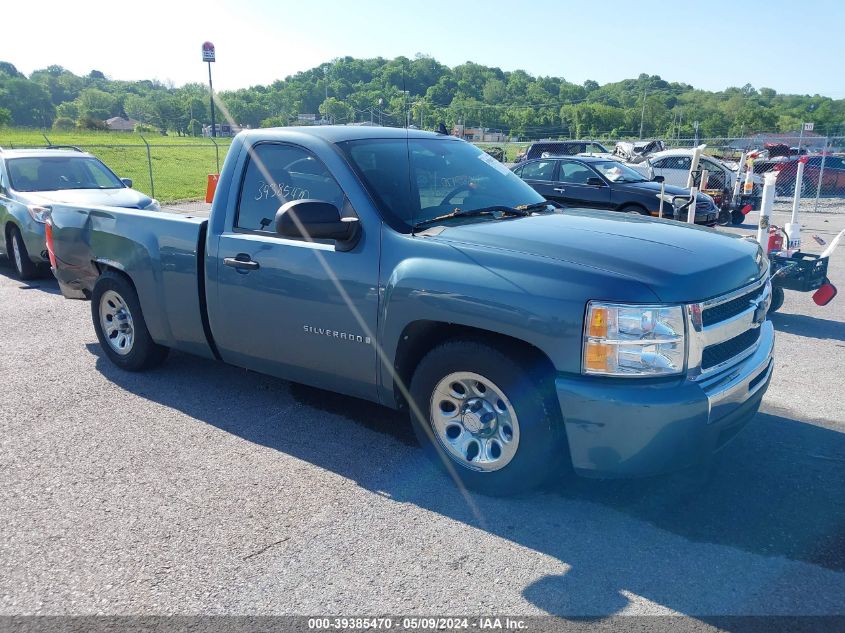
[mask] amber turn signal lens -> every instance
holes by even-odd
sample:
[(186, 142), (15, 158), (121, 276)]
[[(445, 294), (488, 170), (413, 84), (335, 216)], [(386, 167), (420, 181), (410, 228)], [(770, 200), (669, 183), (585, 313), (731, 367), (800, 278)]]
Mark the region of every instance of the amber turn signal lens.
[(586, 369), (596, 371), (607, 371), (608, 367), (608, 362), (609, 346), (603, 343), (589, 341), (586, 346)]
[(607, 308), (597, 308), (593, 307), (591, 311), (589, 330), (589, 336), (594, 337), (606, 337), (608, 330), (608, 312)]

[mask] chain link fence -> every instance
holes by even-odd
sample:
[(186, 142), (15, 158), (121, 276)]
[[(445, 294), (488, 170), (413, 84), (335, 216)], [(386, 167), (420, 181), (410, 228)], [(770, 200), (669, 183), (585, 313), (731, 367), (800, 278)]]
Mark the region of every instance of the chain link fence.
[[(801, 180), (799, 206), (800, 212), (845, 213), (845, 136), (821, 136), (813, 133), (788, 135), (773, 133), (742, 137), (694, 138), (676, 138), (664, 140), (666, 149), (691, 149), (702, 144), (706, 145), (704, 153), (725, 163), (734, 169), (743, 156), (752, 156), (754, 173), (761, 176), (767, 172), (777, 173), (776, 188), (776, 209), (790, 210), (795, 195), (799, 158), (805, 161)], [(505, 164), (512, 164), (534, 141), (529, 142), (477, 143), (480, 147), (497, 155), (496, 147), (502, 150)], [(612, 153), (618, 141), (631, 139), (598, 138), (594, 139)], [(682, 160), (671, 166), (683, 169)], [(569, 140), (564, 138), (547, 140)]]
[[(761, 175), (769, 171), (777, 173), (777, 208), (791, 208), (798, 172), (798, 158), (805, 159), (800, 189), (800, 212), (845, 213), (845, 136), (827, 137), (809, 133), (792, 135), (766, 134), (737, 138), (676, 138), (663, 141), (668, 149), (689, 149), (705, 143), (704, 153), (735, 167), (745, 152), (756, 152), (753, 167), (755, 174)], [(141, 143), (88, 144), (77, 147), (98, 157), (119, 176), (133, 180), (133, 187), (166, 203), (204, 198), (208, 175), (218, 173), (227, 153), (231, 139), (187, 139), (183, 142), (152, 140), (141, 137)], [(476, 143), (484, 149), (491, 151), (506, 164), (515, 162), (518, 155), (529, 147), (532, 142), (507, 142), (503, 143)], [(596, 138), (612, 153), (618, 139)], [(23, 147), (19, 145), (4, 144), (8, 148)], [(493, 149), (500, 148), (501, 154)]]
[[(142, 143), (86, 144), (72, 146), (100, 158), (118, 177), (132, 179), (132, 187), (155, 198), (166, 204), (179, 201), (203, 199), (206, 195), (207, 175), (219, 173), (229, 147), (230, 139), (207, 139), (203, 142), (198, 139), (184, 142), (159, 142), (141, 137)], [(3, 145), (9, 149), (44, 148), (51, 146), (46, 143), (42, 145), (24, 145), (8, 143)]]

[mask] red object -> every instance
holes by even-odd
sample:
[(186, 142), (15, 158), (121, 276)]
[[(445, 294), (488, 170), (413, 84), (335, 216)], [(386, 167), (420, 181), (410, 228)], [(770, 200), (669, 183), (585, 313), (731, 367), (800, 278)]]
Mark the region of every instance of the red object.
[(783, 236), (779, 231), (775, 229), (770, 227), (769, 232), (769, 237), (768, 242), (767, 253), (777, 252), (783, 250)]
[(215, 62), (215, 48), (212, 42), (207, 41), (202, 44), (202, 62)]
[(812, 296), (815, 303), (820, 306), (825, 306), (831, 302), (838, 292), (835, 286), (827, 280)]
[(45, 225), (45, 237), (46, 245), (51, 266), (55, 270), (57, 267), (56, 261), (54, 253), (54, 245), (52, 231), (52, 224), (48, 221)]
[[(797, 173), (798, 161), (806, 163), (803, 174), (804, 186), (807, 192), (814, 195), (821, 179), (821, 192), (825, 194), (840, 194), (845, 193), (845, 161), (840, 157), (829, 154), (816, 154), (807, 156), (803, 156), (799, 159), (793, 158), (787, 161), (772, 164), (771, 170), (778, 173), (776, 185), (778, 190), (790, 192), (794, 190)], [(821, 168), (823, 156), (825, 165), (823, 173)]]
[(746, 215), (752, 211), (753, 207), (751, 204), (746, 204), (743, 208), (742, 206), (741, 213), (744, 215)]
[(219, 178), (219, 174), (209, 174), (208, 176), (206, 196), (205, 201), (210, 204), (213, 200)]

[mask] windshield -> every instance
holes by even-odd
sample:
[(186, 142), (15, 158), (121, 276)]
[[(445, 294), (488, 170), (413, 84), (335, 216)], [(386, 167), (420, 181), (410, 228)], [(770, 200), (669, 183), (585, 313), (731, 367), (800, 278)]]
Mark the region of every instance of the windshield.
[(649, 180), (638, 172), (622, 164), (615, 161), (607, 161), (603, 162), (594, 162), (589, 165), (594, 168), (609, 181), (615, 183), (645, 182)]
[[(469, 143), (445, 139), (370, 139), (340, 143), (341, 147), (373, 196), (391, 226), (405, 232), (411, 230), (412, 226), (457, 210), (463, 213), (495, 206), (512, 207), (546, 202), (544, 198), (501, 163)], [(470, 221), (488, 221), (491, 216), (478, 216)]]
[(12, 189), (22, 192), (34, 192), (73, 189), (117, 189), (126, 186), (105, 165), (95, 158), (82, 156), (52, 156), (48, 157), (28, 157), (9, 159), (8, 164), (9, 178)]

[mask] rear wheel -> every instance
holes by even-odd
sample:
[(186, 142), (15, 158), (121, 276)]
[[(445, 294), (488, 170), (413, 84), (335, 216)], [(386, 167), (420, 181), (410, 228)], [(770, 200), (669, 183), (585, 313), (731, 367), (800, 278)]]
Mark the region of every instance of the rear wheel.
[(111, 362), (123, 369), (130, 371), (140, 371), (154, 367), (162, 363), (167, 356), (168, 348), (159, 345), (153, 341), (147, 328), (135, 289), (126, 277), (113, 271), (107, 271), (99, 278), (94, 287), (91, 300), (92, 317), (96, 333), (101, 346)]
[(736, 226), (743, 224), (746, 216), (740, 211), (736, 210), (731, 212), (731, 223)]
[(421, 418), (411, 412), (412, 424), (417, 437), (429, 456), (466, 487), (493, 496), (512, 495), (537, 487), (568, 460), (568, 452), (559, 450), (563, 442), (562, 423), (550, 376), (533, 375), (530, 367), (498, 349), (473, 340), (454, 340), (435, 348), (424, 357), (417, 368), (411, 384), (411, 394)]
[(19, 229), (13, 225), (10, 231), (8, 244), (9, 248), (9, 257), (17, 275), (22, 280), (28, 280), (33, 279), (38, 276), (39, 270), (37, 265), (31, 260)]
[(642, 207), (638, 205), (633, 204), (629, 204), (621, 207), (619, 210), (624, 213), (629, 213), (647, 216), (651, 215)]

